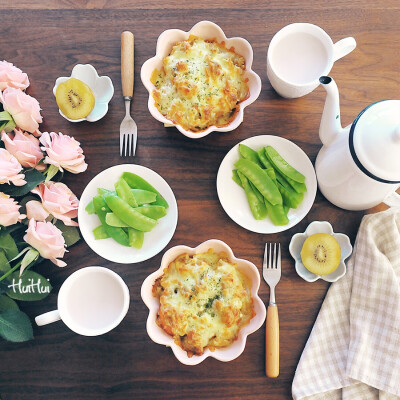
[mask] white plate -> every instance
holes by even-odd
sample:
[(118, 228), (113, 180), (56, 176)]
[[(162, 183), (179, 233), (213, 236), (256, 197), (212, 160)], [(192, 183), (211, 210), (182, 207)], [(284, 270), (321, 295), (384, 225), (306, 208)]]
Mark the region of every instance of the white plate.
[[(315, 172), (312, 164), (310, 160), (303, 150), (291, 141), (277, 136), (264, 135), (249, 138), (236, 145), (227, 153), (220, 166), (217, 177), (217, 188), (218, 196), (222, 206), (231, 219), (244, 228), (254, 232), (266, 234), (274, 233), (284, 231), (292, 227), (301, 221), (307, 214), (311, 208), (315, 199), (317, 187), (317, 182)], [(235, 169), (234, 164), (239, 158), (239, 144), (244, 144), (257, 151), (262, 147), (270, 145), (274, 147), (284, 159), (306, 177), (307, 191), (302, 202), (297, 209), (291, 209), (288, 214), (289, 222), (286, 226), (275, 226), (268, 217), (263, 220), (255, 220), (250, 210), (246, 196), (243, 189), (236, 184), (232, 179), (232, 170)]]
[[(137, 263), (148, 259), (159, 253), (170, 241), (175, 231), (178, 218), (178, 213), (176, 199), (169, 185), (160, 175), (146, 167), (132, 164), (122, 164), (106, 169), (94, 177), (89, 183), (84, 190), (81, 197), (78, 213), (78, 219), (79, 225), (83, 238), (92, 250), (105, 259), (118, 263), (128, 264)], [(97, 195), (97, 188), (102, 188), (114, 190), (114, 183), (119, 179), (123, 172), (131, 172), (138, 175), (150, 183), (153, 187), (157, 189), (166, 200), (169, 205), (166, 216), (160, 219), (156, 227), (150, 232), (145, 232), (143, 246), (140, 250), (120, 245), (111, 238), (99, 240), (94, 240), (93, 229), (101, 224), (96, 214), (89, 215), (85, 210), (85, 206)]]

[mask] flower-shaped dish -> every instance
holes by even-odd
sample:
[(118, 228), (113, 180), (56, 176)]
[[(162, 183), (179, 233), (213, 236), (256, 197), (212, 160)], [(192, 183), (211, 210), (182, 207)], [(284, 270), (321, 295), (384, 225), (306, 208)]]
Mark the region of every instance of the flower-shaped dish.
[[(212, 357), (225, 362), (231, 361), (238, 357), (244, 350), (246, 342), (247, 336), (257, 330), (263, 325), (266, 315), (266, 309), (263, 301), (259, 298), (258, 293), (260, 282), (260, 275), (256, 266), (251, 262), (241, 259), (235, 257), (230, 247), (225, 243), (219, 240), (211, 239), (194, 248), (182, 245), (176, 246), (168, 250), (164, 255), (162, 259), (160, 268), (146, 278), (141, 287), (141, 295), (144, 302), (149, 309), (149, 314), (146, 326), (148, 334), (155, 343), (161, 344), (171, 348), (178, 360), (182, 363), (188, 365), (196, 365), (200, 363), (208, 357)], [(232, 344), (224, 348), (218, 348), (213, 352), (208, 349), (200, 356), (195, 356), (189, 357), (185, 351), (175, 343), (173, 337), (167, 334), (156, 322), (157, 313), (159, 309), (159, 299), (153, 296), (152, 291), (153, 286), (157, 278), (163, 275), (164, 269), (180, 254), (187, 253), (191, 255), (208, 251), (211, 247), (216, 253), (225, 252), (232, 263), (236, 263), (239, 270), (248, 277), (251, 284), (251, 295), (253, 300), (255, 315), (251, 320), (249, 324), (241, 328), (239, 332), (238, 337)]]
[[(313, 282), (321, 278), (322, 279), (328, 282), (334, 282), (344, 276), (346, 272), (345, 260), (352, 254), (352, 246), (347, 235), (339, 233), (334, 233), (331, 224), (326, 221), (314, 221), (309, 225), (304, 233), (298, 233), (293, 236), (290, 243), (289, 248), (290, 253), (295, 260), (295, 268), (298, 275), (308, 282)], [(339, 244), (341, 251), (341, 256), (340, 263), (336, 270), (329, 274), (325, 275), (317, 275), (308, 270), (303, 264), (302, 262), (300, 253), (303, 245), (306, 238), (317, 233), (327, 233), (333, 235)]]
[(56, 91), (59, 84), (64, 82), (71, 78), (76, 78), (87, 84), (93, 92), (95, 99), (95, 104), (93, 109), (89, 115), (85, 118), (74, 120), (67, 118), (59, 109), (59, 113), (66, 119), (71, 122), (78, 122), (85, 121), (94, 122), (99, 120), (105, 116), (108, 110), (108, 104), (114, 93), (114, 88), (111, 79), (107, 76), (99, 76), (95, 68), (89, 64), (76, 64), (73, 69), (70, 77), (61, 77), (57, 78), (53, 91), (54, 96), (56, 96)]
[[(214, 131), (228, 132), (237, 128), (243, 120), (244, 112), (245, 107), (254, 102), (258, 97), (261, 91), (261, 78), (251, 69), (253, 60), (253, 51), (249, 42), (242, 38), (237, 37), (231, 38), (227, 38), (221, 28), (217, 25), (209, 21), (201, 21), (195, 25), (187, 32), (176, 29), (167, 30), (162, 33), (157, 40), (156, 55), (145, 62), (141, 69), (141, 79), (144, 85), (149, 92), (148, 107), (151, 114), (155, 119), (169, 126), (175, 126), (181, 133), (190, 138), (195, 139), (201, 138)], [(191, 34), (206, 39), (216, 39), (218, 43), (224, 42), (227, 48), (233, 47), (236, 52), (244, 57), (246, 66), (245, 75), (248, 81), (250, 95), (247, 99), (240, 103), (240, 108), (235, 117), (228, 125), (222, 127), (210, 126), (206, 130), (199, 132), (194, 132), (184, 129), (182, 126), (175, 124), (160, 113), (155, 104), (152, 94), (155, 88), (151, 80), (151, 75), (155, 69), (161, 69), (163, 62), (163, 58), (169, 55), (174, 44), (188, 39)]]

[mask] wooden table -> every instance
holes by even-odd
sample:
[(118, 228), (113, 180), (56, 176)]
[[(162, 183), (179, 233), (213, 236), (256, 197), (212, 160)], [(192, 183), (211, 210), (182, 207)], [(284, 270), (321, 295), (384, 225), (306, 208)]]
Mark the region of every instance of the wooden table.
[[(120, 265), (105, 261), (91, 251), (83, 241), (73, 247), (65, 258), (69, 266), (62, 270), (49, 263), (44, 263), (36, 269), (48, 276), (55, 290), (43, 301), (21, 305), (31, 317), (55, 308), (58, 288), (71, 273), (84, 266), (101, 265), (111, 268), (122, 276), (130, 287), (131, 301), (129, 313), (118, 328), (104, 336), (91, 338), (81, 337), (68, 330), (61, 322), (42, 328), (34, 327), (35, 340), (22, 344), (0, 343), (0, 393), (3, 400), (126, 399), (289, 399), (295, 369), (328, 287), (323, 280), (310, 284), (298, 277), (287, 248), (293, 233), (302, 232), (312, 220), (330, 221), (336, 231), (348, 234), (353, 242), (363, 213), (343, 211), (330, 204), (318, 193), (313, 208), (302, 222), (284, 233), (264, 235), (248, 232), (230, 220), (218, 202), (215, 183), (218, 167), (228, 150), (243, 139), (259, 134), (275, 134), (294, 141), (314, 160), (320, 147), (318, 130), (325, 97), (324, 89), (319, 88), (304, 98), (288, 101), (277, 96), (266, 78), (266, 51), (273, 34), (285, 25), (294, 22), (311, 22), (323, 27), (335, 41), (347, 36), (355, 36), (358, 49), (335, 64), (331, 73), (340, 88), (343, 124), (349, 124), (366, 105), (379, 99), (399, 97), (399, 82), (400, 4), (396, 1), (344, 0), (312, 2), (308, 1), (182, 1), (158, 2), (154, 0), (108, 1), (5, 0), (1, 3), (0, 45), (1, 57), (15, 64), (29, 74), (31, 85), (28, 92), (39, 100), (44, 118), (41, 130), (61, 132), (72, 135), (81, 142), (90, 168), (78, 177), (68, 174), (65, 181), (78, 196), (90, 179), (105, 168), (130, 161), (149, 167), (163, 176), (171, 186), (178, 200), (179, 218), (177, 230), (167, 248), (180, 244), (194, 246), (209, 238), (218, 238), (228, 243), (237, 255), (261, 266), (264, 242), (279, 241), (283, 247), (282, 279), (277, 289), (281, 334), (281, 374), (276, 380), (266, 379), (264, 371), (264, 328), (249, 336), (245, 351), (239, 358), (226, 364), (210, 359), (195, 367), (181, 366), (169, 349), (151, 342), (146, 332), (147, 309), (140, 298), (140, 288), (145, 277), (159, 267), (162, 253), (145, 262), (134, 265)], [(197, 142), (186, 138), (175, 129), (166, 129), (149, 114), (147, 107), (147, 92), (140, 81), (139, 70), (144, 61), (154, 55), (157, 36), (167, 28), (188, 29), (197, 22), (208, 18), (220, 25), (228, 36), (244, 36), (254, 48), (254, 70), (261, 76), (263, 87), (259, 99), (245, 111), (245, 120), (235, 132), (214, 133)], [(52, 90), (56, 77), (68, 75), (76, 63), (92, 63), (101, 75), (110, 75), (116, 89), (107, 116), (97, 123), (70, 124), (59, 115)], [(135, 91), (132, 111), (138, 125), (139, 137), (137, 155), (133, 161), (119, 157), (119, 125), (124, 113), (120, 81), (120, 34), (124, 29), (135, 32)], [(259, 291), (266, 303), (270, 292), (263, 282)]]

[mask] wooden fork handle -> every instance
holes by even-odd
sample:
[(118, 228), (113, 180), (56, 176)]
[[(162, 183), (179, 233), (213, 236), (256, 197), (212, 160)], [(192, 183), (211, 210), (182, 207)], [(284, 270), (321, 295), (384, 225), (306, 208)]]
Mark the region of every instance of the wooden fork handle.
[(133, 97), (134, 75), (134, 35), (128, 31), (124, 31), (121, 35), (121, 72), (122, 88), (122, 92), (124, 97)]
[(270, 304), (267, 309), (266, 330), (266, 357), (265, 361), (266, 369), (266, 375), (269, 377), (274, 378), (279, 375), (279, 325), (278, 308), (276, 304)]

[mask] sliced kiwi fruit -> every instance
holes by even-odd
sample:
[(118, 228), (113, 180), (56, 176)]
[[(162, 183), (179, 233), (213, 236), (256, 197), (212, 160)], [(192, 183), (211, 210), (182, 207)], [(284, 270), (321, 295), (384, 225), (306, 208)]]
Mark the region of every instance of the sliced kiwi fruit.
[(81, 81), (75, 78), (71, 78), (66, 81), (58, 85), (56, 92), (56, 101), (59, 108), (66, 117), (73, 120), (81, 119), (87, 117), (93, 109), (95, 104), (95, 98), (92, 91), (88, 85)]
[(339, 266), (341, 255), (341, 251), (340, 246), (335, 238), (331, 234), (325, 233), (318, 233), (310, 236), (306, 239), (301, 250), (301, 257), (303, 265), (311, 272), (318, 275), (324, 275), (332, 273)]

